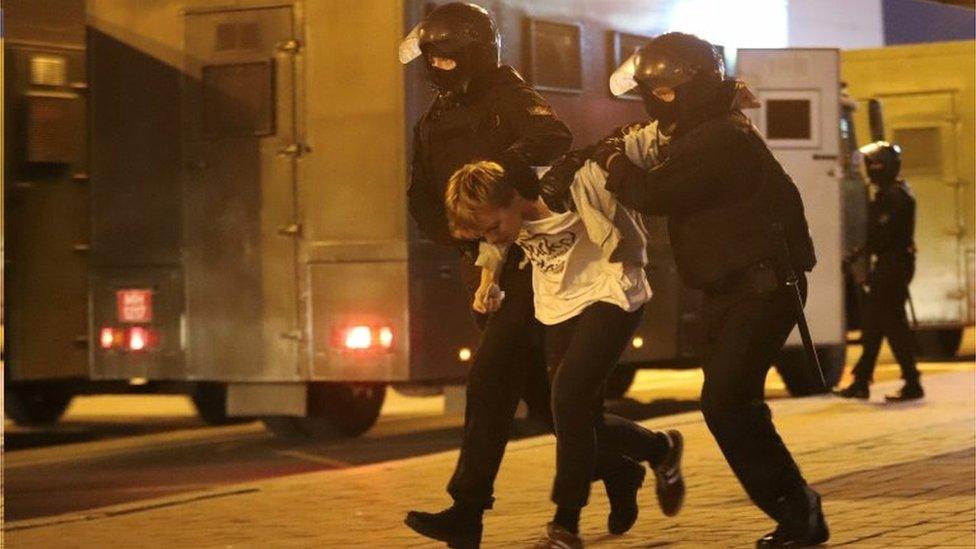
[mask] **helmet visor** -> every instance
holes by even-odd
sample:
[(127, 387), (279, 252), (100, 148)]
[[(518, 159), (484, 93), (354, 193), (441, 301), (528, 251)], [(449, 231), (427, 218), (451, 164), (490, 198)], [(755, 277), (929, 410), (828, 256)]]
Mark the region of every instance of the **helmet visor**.
[(403, 64), (409, 63), (418, 57), (422, 55), (420, 44), (420, 36), (422, 23), (418, 23), (406, 36), (401, 42), (398, 49), (399, 61)]
[(637, 87), (638, 84), (634, 77), (637, 69), (638, 54), (635, 52), (622, 63), (611, 75), (609, 81), (610, 92), (615, 96), (620, 96)]

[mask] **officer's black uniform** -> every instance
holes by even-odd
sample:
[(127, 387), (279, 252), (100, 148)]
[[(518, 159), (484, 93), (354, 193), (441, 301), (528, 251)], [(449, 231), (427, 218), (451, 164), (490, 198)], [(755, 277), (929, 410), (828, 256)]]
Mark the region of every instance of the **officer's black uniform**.
[(908, 323), (905, 306), (908, 295), (908, 286), (914, 274), (915, 264), (914, 242), (915, 200), (906, 182), (899, 181), (881, 188), (869, 205), (868, 218), (868, 237), (865, 249), (872, 265), (862, 299), (863, 313), (862, 333), (863, 353), (854, 368), (854, 377), (865, 384), (871, 380), (883, 337), (887, 337), (893, 352), (901, 368), (905, 383), (919, 384), (919, 372), (916, 366), (914, 337)]
[(869, 204), (867, 240), (864, 248), (856, 252), (868, 264), (868, 276), (861, 290), (863, 352), (853, 369), (854, 380), (850, 386), (834, 393), (844, 397), (868, 398), (870, 384), (882, 342), (886, 338), (900, 366), (905, 385), (898, 394), (887, 396), (888, 400), (909, 400), (923, 396), (916, 360), (915, 339), (909, 326), (905, 307), (908, 296), (908, 287), (914, 275), (915, 261), (914, 227), (915, 223), (915, 199), (907, 183), (897, 178), (900, 167), (900, 148), (884, 142), (879, 142), (863, 147), (868, 173), (878, 190)]
[[(772, 422), (770, 410), (764, 401), (764, 382), (771, 364), (795, 325), (795, 293), (784, 284), (787, 271), (800, 272), (800, 287), (805, 295), (804, 271), (810, 271), (816, 262), (799, 192), (758, 134), (731, 120), (731, 106), (740, 84), (722, 80), (725, 71), (708, 43), (678, 32), (662, 35), (637, 52), (635, 78), (651, 115), (660, 122), (658, 127), (673, 128), (665, 162), (649, 172), (629, 162), (624, 155), (610, 156), (597, 152), (609, 165), (607, 187), (623, 204), (646, 214), (668, 216), (670, 238), (679, 273), (686, 285), (704, 290), (704, 383), (701, 400), (703, 415), (727, 460), (752, 500), (779, 524), (778, 529), (757, 542), (759, 546), (799, 546), (826, 541), (828, 534), (817, 494), (809, 488)], [(661, 102), (656, 94), (663, 88), (674, 89), (676, 100)]]
[[(567, 149), (572, 138), (568, 129), (554, 114), (543, 98), (529, 87), (512, 67), (502, 66), (470, 84), (468, 91), (459, 97), (438, 97), (415, 127), (411, 186), (408, 191), (409, 209), (422, 232), (436, 242), (461, 247), (465, 268), (471, 269), (477, 254), (477, 243), (457, 241), (451, 236), (444, 208), (444, 195), (449, 178), (460, 167), (475, 160), (500, 159), (507, 163), (520, 162), (525, 166), (546, 164)], [(488, 321), (468, 378), (464, 439), (457, 467), (447, 489), (455, 500), (482, 509), (492, 507), (492, 487), (508, 438), (512, 419), (520, 397), (524, 394), (534, 411), (548, 412), (548, 381), (540, 343), (541, 333), (535, 329), (531, 269), (518, 269), (522, 254), (513, 249), (502, 271), (499, 284), (507, 294), (502, 306)]]

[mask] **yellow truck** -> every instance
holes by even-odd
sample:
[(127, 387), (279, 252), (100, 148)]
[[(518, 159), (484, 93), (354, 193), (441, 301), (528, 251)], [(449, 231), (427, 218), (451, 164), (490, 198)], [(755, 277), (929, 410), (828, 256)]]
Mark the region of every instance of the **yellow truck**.
[(974, 281), (976, 274), (976, 247), (974, 243), (974, 195), (976, 100), (976, 41), (957, 41), (846, 51), (841, 53), (841, 74), (850, 95), (862, 107), (874, 99), (882, 105), (884, 132), (871, 126), (866, 108), (858, 108), (854, 116), (858, 146), (879, 135), (902, 146), (904, 152), (902, 174), (912, 187), (917, 199), (916, 243), (918, 250), (916, 274), (910, 288), (917, 326), (916, 331), (921, 355), (930, 359), (955, 355), (964, 327), (973, 325), (976, 308)]

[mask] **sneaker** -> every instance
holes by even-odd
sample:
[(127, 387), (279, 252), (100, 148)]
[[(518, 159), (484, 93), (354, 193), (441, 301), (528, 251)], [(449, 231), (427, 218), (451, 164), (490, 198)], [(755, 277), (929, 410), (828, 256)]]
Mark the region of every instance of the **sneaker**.
[(919, 383), (906, 383), (898, 392), (884, 396), (887, 402), (905, 402), (920, 399), (924, 397), (924, 391)]
[(846, 388), (837, 390), (834, 390), (832, 394), (844, 398), (849, 398), (865, 400), (869, 399), (869, 389), (867, 385), (855, 381)]
[(582, 539), (579, 535), (571, 532), (553, 522), (549, 522), (546, 527), (546, 534), (542, 537), (533, 545), (533, 549), (582, 549), (584, 546)]
[(610, 507), (607, 524), (608, 531), (614, 535), (621, 535), (629, 531), (636, 521), (638, 514), (638, 508), (637, 495), (646, 475), (645, 467), (638, 463), (624, 472), (610, 479), (604, 479)]
[(665, 433), (669, 440), (670, 448), (661, 463), (653, 468), (656, 479), (656, 493), (659, 505), (664, 515), (671, 517), (677, 515), (682, 508), (685, 497), (686, 489), (681, 470), (681, 461), (683, 453), (683, 437), (678, 430), (670, 430)]
[(418, 511), (409, 511), (405, 519), (404, 523), (420, 535), (446, 543), (448, 547), (456, 549), (479, 549), (483, 528), (480, 513), (475, 514), (461, 511), (456, 505), (437, 513), (430, 513)]
[(786, 511), (793, 518), (792, 524), (780, 523), (776, 529), (756, 541), (756, 549), (785, 547), (792, 548), (819, 546), (829, 540), (829, 530), (822, 509), (820, 496), (810, 488), (803, 487), (800, 498), (794, 498), (791, 506), (801, 508)]

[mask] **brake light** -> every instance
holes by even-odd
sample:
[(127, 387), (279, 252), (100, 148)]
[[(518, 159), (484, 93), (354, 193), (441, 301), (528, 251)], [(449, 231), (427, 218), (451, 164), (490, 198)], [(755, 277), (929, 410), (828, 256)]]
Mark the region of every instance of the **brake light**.
[(356, 326), (347, 329), (344, 339), (346, 349), (354, 350), (360, 350), (369, 349), (372, 345), (372, 330), (366, 326)]
[(376, 326), (359, 325), (338, 329), (333, 342), (336, 347), (344, 350), (355, 351), (386, 350), (392, 349), (395, 337), (392, 328), (385, 326)]
[(381, 327), (379, 330), (379, 340), (380, 346), (385, 349), (389, 349), (392, 347), (393, 339), (393, 332), (391, 328), (387, 327)]
[(114, 332), (112, 328), (102, 328), (100, 332), (100, 344), (102, 349), (111, 349), (114, 344)]
[(102, 350), (143, 351), (156, 350), (159, 346), (159, 335), (157, 331), (149, 327), (135, 326), (124, 329), (120, 328), (106, 327), (101, 328), (99, 332), (99, 343)]
[(148, 332), (145, 328), (139, 327), (133, 327), (128, 329), (127, 345), (129, 350), (134, 351), (143, 351), (148, 345), (148, 341), (149, 337)]
[(99, 341), (100, 345), (103, 350), (108, 350), (125, 347), (128, 338), (125, 330), (119, 328), (103, 327), (99, 333)]

